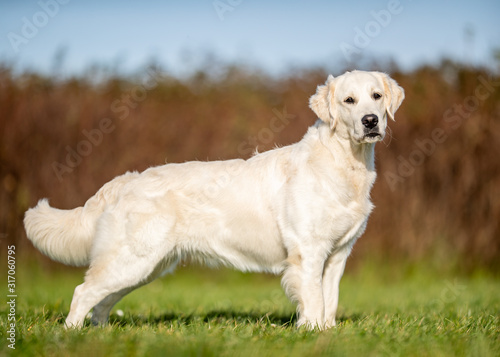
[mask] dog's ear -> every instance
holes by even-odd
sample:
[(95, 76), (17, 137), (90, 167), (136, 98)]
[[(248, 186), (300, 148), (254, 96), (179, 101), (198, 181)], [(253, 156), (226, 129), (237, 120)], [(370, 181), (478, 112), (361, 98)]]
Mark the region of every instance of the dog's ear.
[(395, 80), (391, 78), (385, 73), (379, 73), (383, 82), (384, 86), (384, 97), (386, 110), (388, 117), (394, 121), (394, 115), (397, 110), (400, 106), (405, 96), (403, 88), (399, 86)]
[(309, 104), (310, 107), (318, 117), (320, 119), (326, 123), (330, 125), (332, 130), (336, 125), (336, 120), (333, 114), (334, 113), (333, 108), (334, 105), (333, 100), (334, 92), (335, 88), (334, 83), (334, 77), (331, 75), (329, 75), (325, 84), (317, 87), (317, 91), (314, 95), (310, 97)]

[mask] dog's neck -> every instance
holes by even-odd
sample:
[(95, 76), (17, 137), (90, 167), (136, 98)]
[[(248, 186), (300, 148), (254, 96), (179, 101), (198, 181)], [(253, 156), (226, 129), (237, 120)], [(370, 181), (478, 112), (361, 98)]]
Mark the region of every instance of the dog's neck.
[[(324, 146), (329, 150), (336, 159), (341, 159), (345, 165), (349, 165), (352, 169), (365, 170), (371, 172), (375, 172), (374, 151), (375, 143), (355, 143), (349, 138), (347, 134), (335, 129), (330, 129), (328, 125), (323, 123), (318, 125), (319, 137)], [(338, 158), (340, 154), (342, 157)]]
[(354, 143), (349, 139), (335, 131), (330, 129), (328, 125), (321, 125), (317, 126), (320, 142), (331, 155), (335, 166), (343, 172), (343, 176), (350, 184), (356, 193), (353, 197), (363, 197), (370, 201), (370, 192), (376, 178), (376, 174), (374, 160), (374, 143), (368, 143), (358, 144)]

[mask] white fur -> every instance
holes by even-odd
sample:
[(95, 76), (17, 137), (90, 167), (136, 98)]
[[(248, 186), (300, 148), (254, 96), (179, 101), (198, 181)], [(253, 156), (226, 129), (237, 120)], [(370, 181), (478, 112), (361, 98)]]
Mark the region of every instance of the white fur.
[[(283, 285), (288, 296), (298, 304), (298, 325), (305, 325), (309, 328), (327, 328), (334, 325), (338, 301), (338, 288), (347, 258), (355, 241), (364, 231), (372, 206), (369, 195), (376, 176), (374, 168), (374, 144), (385, 136), (387, 116), (392, 117), (404, 98), (403, 90), (384, 73), (354, 71), (335, 78), (331, 76), (310, 100), (311, 107), (320, 118), (299, 143), (258, 154), (247, 160), (237, 160), (172, 164), (151, 168), (141, 173), (128, 173), (107, 183), (82, 207), (66, 211), (51, 208), (44, 199), (36, 207), (27, 211), (24, 221), (28, 237), (38, 249), (52, 258), (67, 264), (90, 265), (83, 284), (76, 287), (66, 325), (80, 327), (90, 309), (94, 308), (93, 323), (106, 323), (112, 306), (127, 293), (166, 272), (172, 272), (180, 260), (194, 259), (211, 264), (222, 264), (246, 271), (263, 271), (283, 274)], [(360, 119), (367, 114), (377, 114), (379, 137), (368, 137)], [(353, 97), (355, 103), (345, 103), (346, 97)], [(375, 91), (383, 96), (377, 100), (372, 96)]]

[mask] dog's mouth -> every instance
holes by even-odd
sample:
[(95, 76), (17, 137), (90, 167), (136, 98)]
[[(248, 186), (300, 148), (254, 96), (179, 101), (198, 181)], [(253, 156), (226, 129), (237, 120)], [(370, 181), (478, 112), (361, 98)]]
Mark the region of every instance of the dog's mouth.
[(371, 132), (365, 133), (361, 142), (372, 143), (374, 143), (383, 139), (383, 135), (379, 132), (377, 131), (373, 131)]

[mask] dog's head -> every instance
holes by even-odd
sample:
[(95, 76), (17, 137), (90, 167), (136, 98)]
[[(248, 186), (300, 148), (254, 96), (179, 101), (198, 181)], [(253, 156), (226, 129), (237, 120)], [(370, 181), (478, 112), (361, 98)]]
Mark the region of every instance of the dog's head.
[(334, 78), (331, 74), (324, 85), (318, 86), (316, 94), (311, 97), (309, 102), (311, 108), (321, 120), (329, 124), (332, 130), (339, 130), (339, 135), (349, 135), (350, 139), (357, 143), (372, 143), (382, 140), (385, 135), (388, 117), (394, 120), (394, 115), (404, 99), (404, 90), (396, 82), (385, 73), (375, 72), (353, 71)]

